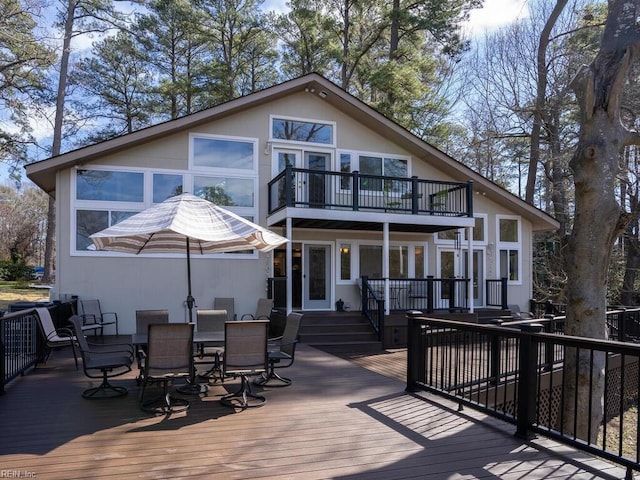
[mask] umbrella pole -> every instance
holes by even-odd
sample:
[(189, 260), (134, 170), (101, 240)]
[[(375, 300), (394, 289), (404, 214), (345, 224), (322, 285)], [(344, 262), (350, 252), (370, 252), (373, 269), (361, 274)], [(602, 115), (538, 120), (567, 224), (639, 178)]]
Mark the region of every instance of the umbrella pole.
[(190, 241), (189, 237), (186, 238), (187, 258), (187, 271), (188, 291), (188, 295), (186, 301), (188, 312), (189, 323), (193, 323), (193, 313), (192, 313), (195, 302), (195, 300), (192, 296), (191, 279), (190, 249)]

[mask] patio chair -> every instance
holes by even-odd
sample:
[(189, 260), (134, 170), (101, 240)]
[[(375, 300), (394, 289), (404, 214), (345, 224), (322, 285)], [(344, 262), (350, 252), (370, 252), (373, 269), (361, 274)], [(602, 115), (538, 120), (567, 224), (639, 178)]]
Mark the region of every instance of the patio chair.
[(428, 297), (427, 292), (427, 281), (410, 281), (409, 288), (407, 293), (407, 297), (410, 301), (409, 307), (413, 309), (423, 309), (427, 308), (427, 301)]
[(270, 319), (271, 312), (273, 308), (274, 304), (273, 299), (264, 298), (260, 298), (258, 301), (255, 314), (246, 314), (242, 315), (241, 320), (250, 319), (256, 320), (257, 319)]
[(277, 368), (286, 368), (291, 366), (294, 362), (295, 351), (298, 340), (300, 326), (304, 315), (299, 313), (290, 313), (287, 317), (284, 330), (282, 336), (270, 339), (268, 342), (268, 355), (269, 367), (268, 372), (264, 373), (258, 378), (254, 380), (254, 384), (262, 386), (279, 387), (285, 387), (291, 385), (292, 379), (280, 376), (275, 370)]
[(234, 305), (234, 298), (215, 297), (214, 299), (213, 310), (227, 310), (227, 320), (232, 321), (236, 320), (236, 317)]
[(82, 312), (83, 324), (83, 330), (99, 330), (101, 336), (103, 335), (105, 325), (115, 325), (116, 333), (116, 337), (118, 334), (118, 318), (116, 312), (102, 312), (99, 300), (96, 299), (80, 300)]
[(225, 322), (225, 348), (223, 366), (223, 374), (227, 376), (240, 377), (241, 381), (240, 388), (235, 392), (227, 394), (221, 398), (221, 403), (227, 407), (243, 409), (262, 406), (266, 401), (266, 397), (253, 393), (249, 376), (259, 375), (267, 371), (268, 365), (267, 343), (269, 320), (247, 320), (238, 322), (230, 321)]
[(89, 343), (83, 334), (83, 322), (82, 317), (75, 315), (69, 319), (73, 326), (83, 361), (83, 367), (85, 375), (90, 378), (99, 378), (103, 380), (99, 386), (87, 389), (83, 392), (82, 397), (89, 399), (102, 399), (119, 397), (127, 394), (128, 390), (124, 387), (112, 385), (108, 379), (125, 374), (131, 371), (131, 366), (134, 360), (134, 347), (130, 344), (97, 344)]
[(76, 350), (77, 341), (71, 328), (60, 328), (56, 329), (48, 309), (41, 307), (35, 309), (41, 331), (44, 337), (45, 341), (46, 350), (43, 362), (46, 363), (54, 348), (71, 346), (75, 363), (76, 371), (78, 368), (78, 360)]
[[(136, 333), (141, 333), (148, 334), (148, 326), (151, 324), (164, 324), (169, 323), (169, 315), (168, 310), (164, 309), (159, 310), (136, 310)], [(141, 369), (141, 363), (146, 347), (139, 345), (137, 349), (138, 368)], [(136, 380), (139, 385), (142, 380), (139, 375)]]
[(169, 315), (168, 310), (164, 309), (165, 310), (136, 310), (136, 333), (147, 333), (149, 324), (164, 323), (169, 323)]
[[(225, 323), (227, 320), (227, 310), (196, 310), (196, 327), (198, 332), (217, 332), (224, 333), (225, 329)], [(207, 357), (214, 357), (213, 366), (205, 372), (197, 374), (201, 377), (215, 380), (216, 376), (222, 381), (224, 381), (221, 366), (221, 357), (224, 351), (223, 346), (215, 346), (209, 348), (203, 343), (197, 345), (198, 351), (197, 355), (201, 360)], [(206, 360), (195, 363), (211, 363)]]
[[(172, 382), (177, 379), (186, 379), (191, 377), (193, 366), (192, 346), (194, 325), (190, 323), (169, 323), (165, 324), (151, 324), (148, 328), (148, 335), (147, 350), (143, 360), (141, 373), (142, 387), (139, 397), (139, 404), (141, 409), (146, 412), (166, 415), (187, 410), (189, 406), (189, 401), (183, 398), (175, 397), (170, 394), (169, 387)], [(145, 393), (148, 385), (153, 383), (162, 385), (162, 395), (151, 399), (145, 399)]]

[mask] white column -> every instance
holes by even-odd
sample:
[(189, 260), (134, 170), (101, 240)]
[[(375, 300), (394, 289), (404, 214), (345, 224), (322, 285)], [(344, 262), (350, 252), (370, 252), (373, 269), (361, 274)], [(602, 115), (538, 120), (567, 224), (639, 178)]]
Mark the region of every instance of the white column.
[(385, 280), (384, 286), (385, 310), (385, 315), (389, 315), (390, 311), (389, 266), (389, 225), (387, 221), (383, 225), (383, 277)]
[(292, 294), (293, 286), (292, 271), (293, 273), (292, 264), (292, 252), (293, 248), (292, 229), (292, 222), (291, 218), (286, 218), (286, 238), (290, 240), (287, 242), (286, 257), (286, 296), (287, 300), (286, 305), (286, 309), (287, 315), (292, 312)]
[(468, 249), (468, 264), (467, 269), (469, 280), (468, 290), (470, 297), (469, 313), (474, 313), (473, 282), (474, 273), (473, 268), (473, 227), (467, 227), (467, 233)]

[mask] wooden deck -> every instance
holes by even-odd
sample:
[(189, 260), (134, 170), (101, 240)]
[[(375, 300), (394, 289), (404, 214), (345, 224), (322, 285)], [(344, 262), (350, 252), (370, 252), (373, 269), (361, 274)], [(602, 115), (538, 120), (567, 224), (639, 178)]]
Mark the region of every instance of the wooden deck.
[(0, 401), (0, 478), (75, 479), (179, 479), (183, 478), (226, 479), (266, 478), (275, 479), (496, 479), (623, 479), (623, 469), (548, 441), (521, 442), (513, 436), (514, 427), (471, 411), (456, 412), (456, 406), (431, 396), (404, 393), (404, 350), (358, 356), (348, 359), (336, 357), (306, 345), (299, 346), (295, 364), (285, 372), (295, 380), (289, 388), (265, 389), (268, 402), (264, 407), (235, 413), (218, 402), (219, 396), (238, 385), (232, 381), (211, 388), (206, 396), (192, 397), (192, 406), (188, 413), (166, 417), (151, 417), (138, 410), (135, 372), (114, 381), (130, 388), (128, 397), (105, 401), (83, 400), (80, 393), (92, 384), (80, 371), (76, 372), (69, 351), (55, 351), (48, 364), (11, 383)]

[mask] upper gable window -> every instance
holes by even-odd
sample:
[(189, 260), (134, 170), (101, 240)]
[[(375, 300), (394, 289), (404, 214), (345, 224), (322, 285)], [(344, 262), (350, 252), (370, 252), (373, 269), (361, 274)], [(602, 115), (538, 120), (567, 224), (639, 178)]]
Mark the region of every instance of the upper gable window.
[(86, 170), (82, 169), (77, 171), (76, 180), (76, 198), (79, 200), (86, 200), (120, 202), (144, 202), (144, 177), (143, 173), (135, 172), (100, 170)]
[(194, 167), (234, 169), (239, 170), (254, 170), (255, 146), (255, 141), (250, 140), (238, 139), (221, 138), (205, 136), (193, 136), (192, 141), (192, 163)]
[(328, 145), (335, 145), (334, 134), (334, 125), (329, 123), (272, 117), (271, 122), (271, 135), (273, 140), (277, 140), (317, 144)]

